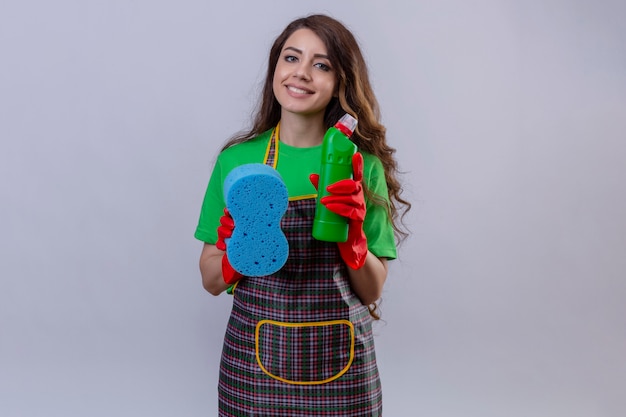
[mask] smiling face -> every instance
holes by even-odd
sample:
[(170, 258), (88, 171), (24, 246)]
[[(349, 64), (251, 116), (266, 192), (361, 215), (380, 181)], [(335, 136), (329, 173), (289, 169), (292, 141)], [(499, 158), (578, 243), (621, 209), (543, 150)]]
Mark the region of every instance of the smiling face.
[(286, 39), (275, 69), (273, 80), (273, 92), (283, 111), (305, 116), (323, 115), (325, 109), (335, 93), (336, 87), (336, 75), (327, 56), (327, 50), (322, 40), (310, 29), (299, 29)]

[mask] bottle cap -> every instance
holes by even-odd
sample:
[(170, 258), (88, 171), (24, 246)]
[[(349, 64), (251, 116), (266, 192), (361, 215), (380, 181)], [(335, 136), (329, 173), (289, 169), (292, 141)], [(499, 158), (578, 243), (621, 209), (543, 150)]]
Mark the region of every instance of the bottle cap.
[(356, 119), (349, 114), (345, 114), (336, 124), (335, 127), (338, 129), (348, 137), (352, 136), (353, 133), (358, 123)]

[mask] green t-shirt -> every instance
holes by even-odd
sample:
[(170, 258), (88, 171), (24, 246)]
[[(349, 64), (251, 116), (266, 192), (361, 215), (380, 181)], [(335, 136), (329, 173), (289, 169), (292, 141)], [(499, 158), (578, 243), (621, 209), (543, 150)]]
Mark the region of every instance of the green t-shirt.
[[(263, 163), (265, 158), (271, 133), (268, 131), (253, 139), (226, 149), (218, 155), (205, 195), (195, 236), (199, 240), (212, 244), (217, 241), (217, 230), (225, 205), (223, 190), (223, 182), (232, 169), (247, 163)], [(278, 149), (277, 169), (286, 185), (290, 201), (315, 197), (318, 193), (309, 180), (309, 174), (319, 173), (321, 156), (321, 145), (307, 148), (298, 148), (279, 142)], [(385, 207), (366, 202), (366, 215), (363, 228), (368, 241), (368, 249), (377, 256), (395, 259), (397, 255), (393, 230)], [(379, 159), (370, 154), (362, 152), (364, 163), (363, 181), (372, 192), (387, 199), (388, 193), (382, 164)]]

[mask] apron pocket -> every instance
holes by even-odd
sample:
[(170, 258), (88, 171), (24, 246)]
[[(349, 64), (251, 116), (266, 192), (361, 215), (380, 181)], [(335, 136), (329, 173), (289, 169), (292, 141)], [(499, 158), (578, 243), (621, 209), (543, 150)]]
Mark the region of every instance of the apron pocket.
[(257, 361), (260, 367), (266, 374), (275, 379), (289, 384), (306, 385), (313, 385), (326, 383), (337, 379), (348, 370), (354, 358), (354, 328), (352, 322), (345, 320), (339, 320), (319, 322), (287, 323), (268, 320), (261, 320), (256, 327), (255, 336)]

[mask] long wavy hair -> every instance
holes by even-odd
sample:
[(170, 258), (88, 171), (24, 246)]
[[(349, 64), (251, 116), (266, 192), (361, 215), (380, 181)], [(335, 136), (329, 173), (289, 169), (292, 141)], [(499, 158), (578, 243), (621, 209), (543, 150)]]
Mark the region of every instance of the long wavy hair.
[(325, 44), (330, 62), (337, 73), (338, 97), (333, 97), (325, 111), (324, 122), (326, 130), (332, 126), (346, 113), (353, 115), (359, 122), (351, 139), (359, 148), (378, 157), (383, 164), (389, 195), (389, 211), (398, 242), (402, 241), (407, 235), (406, 229), (401, 224), (401, 219), (411, 207), (411, 203), (401, 197), (402, 188), (398, 178), (398, 166), (394, 157), (395, 149), (387, 145), (385, 128), (380, 122), (380, 109), (369, 79), (368, 69), (357, 41), (353, 35), (342, 23), (331, 17), (317, 14), (297, 19), (290, 23), (276, 39), (271, 47), (266, 74), (257, 111), (250, 129), (231, 138), (222, 149), (227, 148), (235, 144), (247, 141), (276, 126), (281, 119), (281, 107), (273, 93), (273, 79), (276, 66), (286, 40), (297, 30), (305, 28), (313, 31)]
[(328, 16), (316, 14), (297, 19), (290, 23), (276, 39), (270, 50), (266, 76), (262, 89), (260, 101), (250, 129), (239, 134), (229, 140), (223, 149), (251, 139), (276, 126), (281, 119), (281, 107), (273, 92), (273, 81), (275, 69), (286, 40), (297, 30), (306, 28), (314, 32), (325, 43), (329, 60), (337, 75), (338, 97), (333, 97), (325, 110), (324, 121), (326, 130), (334, 125), (346, 112), (358, 119), (358, 125), (351, 139), (359, 149), (375, 155), (383, 164), (388, 191), (388, 203), (382, 198), (366, 191), (368, 198), (375, 203), (387, 206), (398, 244), (409, 235), (401, 220), (411, 207), (411, 203), (401, 197), (402, 188), (398, 178), (398, 166), (394, 156), (395, 150), (386, 143), (386, 129), (380, 122), (380, 109), (369, 79), (367, 66), (357, 41), (352, 33), (340, 22)]

